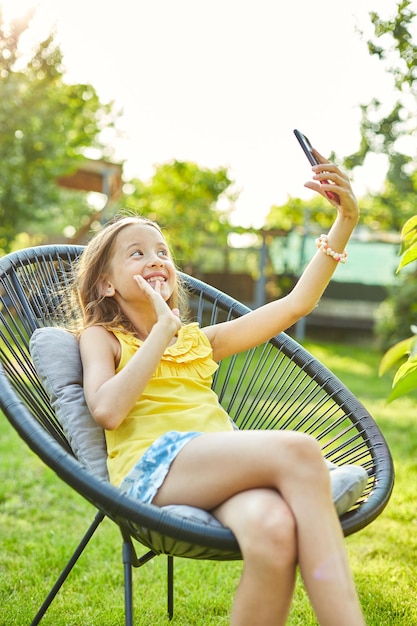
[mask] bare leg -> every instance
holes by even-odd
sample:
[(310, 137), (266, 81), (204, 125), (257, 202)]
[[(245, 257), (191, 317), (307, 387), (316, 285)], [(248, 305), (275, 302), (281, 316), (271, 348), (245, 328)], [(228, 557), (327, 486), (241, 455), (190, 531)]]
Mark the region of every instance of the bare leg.
[[(226, 501), (243, 492), (254, 489), (267, 488), (279, 492), (295, 519), (298, 561), (306, 588), (320, 624), (324, 626), (363, 626), (364, 622), (350, 571), (341, 528), (332, 502), (329, 476), (317, 442), (307, 435), (285, 431), (236, 431), (238, 432), (204, 434), (187, 443), (173, 463), (169, 473), (154, 499), (155, 504), (188, 504), (211, 510), (226, 511)], [(251, 544), (253, 539), (247, 537), (245, 527), (236, 523), (234, 514), (228, 513), (227, 521), (241, 545)], [(258, 601), (262, 605), (262, 595)], [(246, 556), (250, 553), (247, 547)]]
[(230, 527), (238, 538), (243, 557), (243, 573), (235, 596), (231, 620), (231, 626), (283, 626), (286, 622), (294, 590), (297, 555), (295, 521), (288, 507), (276, 491), (268, 489), (257, 489), (242, 492), (232, 497), (212, 512), (225, 526)]

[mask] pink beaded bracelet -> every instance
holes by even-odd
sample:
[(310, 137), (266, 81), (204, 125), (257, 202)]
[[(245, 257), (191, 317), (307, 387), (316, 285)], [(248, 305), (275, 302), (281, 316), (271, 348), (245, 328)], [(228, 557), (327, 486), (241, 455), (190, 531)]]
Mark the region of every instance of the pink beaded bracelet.
[(347, 252), (345, 251), (341, 253), (335, 252), (328, 244), (328, 238), (326, 234), (321, 234), (320, 237), (315, 240), (316, 245), (318, 249), (326, 255), (330, 256), (337, 262), (346, 263), (347, 257)]

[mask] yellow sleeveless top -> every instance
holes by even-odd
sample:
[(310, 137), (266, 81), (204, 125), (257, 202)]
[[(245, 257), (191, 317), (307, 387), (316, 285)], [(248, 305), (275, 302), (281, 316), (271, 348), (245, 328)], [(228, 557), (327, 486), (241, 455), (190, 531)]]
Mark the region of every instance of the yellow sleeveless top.
[[(166, 349), (158, 366), (142, 394), (129, 414), (117, 429), (110, 431), (105, 430), (108, 454), (107, 463), (111, 482), (117, 486), (134, 466), (150, 445), (160, 436), (171, 430), (183, 432), (193, 431), (204, 432), (219, 432), (233, 429), (227, 414), (220, 405), (217, 396), (211, 389), (212, 377), (218, 366), (212, 358), (212, 348), (206, 336), (200, 329), (197, 323), (191, 323), (180, 328), (176, 342)], [(121, 346), (121, 359), (116, 372), (120, 371), (141, 346), (143, 342), (133, 336), (117, 331), (113, 331)]]

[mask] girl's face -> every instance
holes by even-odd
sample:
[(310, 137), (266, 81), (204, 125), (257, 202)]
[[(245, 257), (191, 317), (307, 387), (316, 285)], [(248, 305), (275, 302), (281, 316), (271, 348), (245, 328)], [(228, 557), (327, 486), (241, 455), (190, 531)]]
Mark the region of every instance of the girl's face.
[(104, 287), (105, 295), (112, 296), (117, 295), (126, 300), (143, 300), (144, 296), (133, 277), (138, 274), (143, 277), (153, 289), (158, 282), (158, 290), (165, 301), (171, 296), (176, 284), (176, 271), (165, 239), (157, 229), (150, 225), (132, 224), (122, 229), (114, 242), (114, 252), (110, 267), (110, 272)]

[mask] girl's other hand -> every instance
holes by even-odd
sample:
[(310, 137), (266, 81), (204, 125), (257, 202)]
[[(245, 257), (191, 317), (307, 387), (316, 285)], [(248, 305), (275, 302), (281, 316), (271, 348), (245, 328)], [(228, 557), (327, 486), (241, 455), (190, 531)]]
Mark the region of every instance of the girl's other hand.
[(152, 304), (158, 321), (162, 321), (164, 319), (172, 321), (174, 318), (175, 322), (175, 330), (177, 331), (181, 326), (181, 322), (179, 316), (179, 310), (175, 308), (171, 310), (161, 294), (161, 283), (157, 280), (153, 288), (141, 275), (135, 275), (134, 278), (142, 292), (146, 295)]

